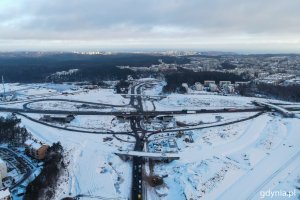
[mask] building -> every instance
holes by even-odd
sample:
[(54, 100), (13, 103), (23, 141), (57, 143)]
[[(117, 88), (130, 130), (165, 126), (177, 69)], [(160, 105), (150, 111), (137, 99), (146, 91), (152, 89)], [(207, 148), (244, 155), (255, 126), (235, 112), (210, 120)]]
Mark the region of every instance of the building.
[(209, 86), (210, 91), (213, 92), (217, 92), (219, 90), (217, 85), (214, 83), (210, 83)]
[(50, 146), (39, 142), (37, 142), (32, 140), (29, 140), (25, 141), (25, 149), (27, 154), (32, 157), (39, 160), (43, 160), (45, 158), (47, 151), (49, 147)]
[(245, 82), (247, 81), (236, 81), (235, 84), (236, 87), (240, 85), (247, 85), (251, 83), (249, 81)]
[(48, 122), (52, 122), (65, 123), (69, 123), (74, 119), (75, 119), (74, 115), (44, 115), (40, 120)]
[(300, 85), (300, 77), (296, 77), (296, 78), (288, 80), (287, 79), (284, 83), (285, 86), (294, 85)]
[(83, 87), (85, 88), (83, 89), (88, 89), (92, 90), (93, 89), (97, 89), (99, 87), (96, 85), (87, 85)]
[(5, 161), (3, 161), (0, 157), (0, 189), (2, 186), (2, 179), (6, 177), (7, 177), (7, 166)]
[(120, 123), (124, 123), (129, 122), (129, 121), (128, 117), (122, 116), (116, 116), (117, 121)]
[(263, 78), (268, 76), (270, 74), (267, 72), (260, 72), (262, 73), (258, 73), (258, 78)]
[(207, 87), (209, 87), (210, 84), (215, 84), (215, 81), (211, 80), (205, 80), (204, 82), (204, 86)]
[(182, 87), (186, 89), (187, 93), (189, 90), (189, 88), (187, 83), (182, 83)]
[(0, 200), (12, 200), (12, 197), (10, 192), (9, 189), (3, 189), (5, 190), (0, 190)]
[(225, 85), (230, 85), (231, 83), (231, 81), (219, 81), (219, 86), (222, 87)]
[(225, 85), (224, 88), (224, 89), (227, 93), (231, 93), (231, 94), (235, 92), (235, 88), (234, 85), (230, 84), (229, 85)]
[(278, 74), (273, 74), (263, 78), (257, 79), (254, 81), (257, 83), (262, 83), (276, 85), (280, 84), (288, 80), (290, 80), (296, 78), (296, 75), (292, 74), (280, 73), (276, 73)]
[(158, 117), (157, 118), (157, 119), (163, 121), (161, 122), (169, 123), (174, 121), (174, 120), (173, 116), (160, 116)]
[(203, 91), (203, 86), (200, 82), (196, 82), (195, 85), (195, 90), (199, 91)]

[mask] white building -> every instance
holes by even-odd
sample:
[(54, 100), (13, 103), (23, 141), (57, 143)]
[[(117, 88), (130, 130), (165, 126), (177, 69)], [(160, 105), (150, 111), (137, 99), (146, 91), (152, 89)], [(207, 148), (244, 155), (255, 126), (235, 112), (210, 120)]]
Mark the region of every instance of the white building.
[(7, 177), (7, 167), (5, 162), (0, 158), (0, 189), (2, 186), (2, 179), (6, 177)]
[(204, 86), (208, 87), (210, 84), (215, 84), (215, 81), (211, 80), (205, 80), (204, 82)]
[(187, 90), (188, 88), (188, 84), (186, 83), (182, 83), (182, 87), (186, 88)]
[(213, 92), (217, 92), (219, 90), (217, 85), (214, 83), (210, 83), (209, 86), (210, 91)]
[(195, 89), (198, 91), (202, 91), (203, 90), (203, 86), (200, 82), (196, 82), (195, 85)]
[(219, 81), (220, 88), (221, 87), (222, 87), (226, 85), (230, 85), (231, 83), (231, 81)]
[(300, 85), (300, 77), (296, 77), (296, 78), (288, 80), (287, 79), (284, 83), (284, 85)]
[(10, 189), (6, 189), (4, 190), (0, 190), (0, 200), (12, 200), (11, 194), (9, 190)]
[(189, 88), (187, 83), (182, 83), (182, 87), (184, 87), (185, 88), (187, 93), (189, 93)]
[(228, 93), (234, 93), (235, 92), (235, 88), (234, 85), (230, 84), (231, 85), (226, 85), (224, 86), (224, 90)]
[(235, 84), (236, 87), (240, 85), (247, 85), (251, 83), (249, 81), (245, 82), (247, 81), (236, 81)]

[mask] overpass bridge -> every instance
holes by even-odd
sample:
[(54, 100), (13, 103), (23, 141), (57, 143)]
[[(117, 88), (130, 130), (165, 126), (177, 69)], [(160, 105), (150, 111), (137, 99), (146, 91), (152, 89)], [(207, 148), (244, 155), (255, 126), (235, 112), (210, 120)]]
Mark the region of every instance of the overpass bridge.
[(150, 152), (132, 151), (119, 151), (114, 153), (119, 156), (123, 159), (126, 160), (134, 157), (145, 158), (149, 158), (153, 160), (162, 161), (166, 161), (171, 162), (169, 161), (177, 160), (181, 157), (178, 156), (178, 154), (172, 153), (156, 153)]
[(281, 107), (281, 106), (269, 103), (264, 102), (254, 101), (253, 103), (258, 105), (261, 106), (268, 107), (269, 109), (273, 109), (279, 113), (280, 113), (285, 117), (294, 117), (295, 115), (294, 113), (290, 111), (285, 108)]
[(164, 95), (155, 95), (139, 94), (123, 94), (121, 95), (125, 98), (137, 97), (141, 97), (150, 99), (154, 99), (159, 100), (167, 97)]

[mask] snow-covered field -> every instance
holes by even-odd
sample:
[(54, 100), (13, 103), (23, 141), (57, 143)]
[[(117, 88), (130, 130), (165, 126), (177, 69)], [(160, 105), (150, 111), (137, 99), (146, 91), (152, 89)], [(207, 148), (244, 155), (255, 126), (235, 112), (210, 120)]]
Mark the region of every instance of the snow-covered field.
[(123, 98), (120, 94), (114, 94), (114, 91), (111, 89), (106, 89), (98, 88), (100, 89), (95, 89), (84, 92), (77, 93), (73, 95), (62, 96), (63, 99), (76, 100), (86, 101), (98, 103), (102, 103), (116, 105), (126, 105), (129, 103), (129, 99), (127, 99)]
[(113, 89), (98, 88), (91, 90), (86, 90), (76, 85), (72, 84), (53, 84), (49, 83), (45, 84), (20, 84), (15, 83), (11, 84), (5, 84), (5, 89), (8, 94), (14, 94), (18, 101), (46, 98), (52, 98), (59, 99), (57, 98), (72, 100), (76, 100), (93, 102), (98, 103), (103, 103), (115, 105), (126, 105), (129, 103), (129, 99), (125, 99), (119, 94), (114, 94)]
[(129, 162), (124, 162), (117, 156), (113, 153), (120, 147), (132, 148), (130, 143), (122, 143), (115, 139), (109, 142), (103, 142), (103, 138), (108, 137), (104, 135), (97, 135), (80, 133), (76, 133), (68, 131), (60, 130), (42, 125), (31, 121), (21, 116), (22, 123), (35, 137), (50, 144), (59, 141), (61, 142), (66, 151), (68, 167), (67, 168), (67, 172), (61, 177), (56, 197), (57, 200), (67, 196), (73, 196), (81, 194), (91, 196), (83, 199), (91, 199), (92, 196), (100, 196), (104, 198), (112, 198), (110, 197), (125, 199), (129, 196), (130, 192), (131, 171)]
[[(156, 110), (171, 110), (194, 109), (203, 109), (210, 108), (243, 107), (253, 107), (253, 105), (252, 101), (256, 100), (265, 102), (271, 101), (269, 100), (267, 99), (247, 97), (228, 96), (224, 96), (208, 94), (202, 94), (198, 95), (194, 94), (173, 94), (169, 95), (160, 101), (156, 102), (155, 101)], [(281, 103), (282, 101), (271, 100), (272, 101), (271, 102)]]
[[(118, 121), (115, 116), (107, 115), (101, 115), (97, 116), (93, 115), (77, 115), (74, 120), (73, 120), (69, 123), (64, 124), (60, 123), (52, 123), (48, 122), (48, 124), (54, 125), (60, 127), (79, 130), (83, 130), (93, 132), (119, 132), (121, 131), (126, 132), (124, 131), (130, 132), (132, 131), (130, 127), (130, 125), (128, 121), (123, 123), (118, 123)], [(27, 114), (27, 116), (37, 120), (41, 119), (44, 115), (40, 114)]]
[[(260, 199), (265, 191), (290, 190), (295, 190), (297, 195), (288, 199), (298, 199), (300, 191), (300, 118), (298, 113), (295, 118), (285, 118), (280, 115), (267, 112), (253, 119), (228, 125), (191, 130), (194, 143), (185, 142), (184, 138), (175, 138), (180, 159), (169, 163), (154, 163), (153, 174), (165, 177), (163, 185), (155, 188), (146, 185), (147, 199), (177, 200), (188, 199), (223, 199), (227, 200), (236, 199)], [(115, 137), (111, 135), (90, 134), (59, 129), (34, 122), (24, 117), (20, 116), (22, 123), (36, 138), (49, 144), (60, 141), (65, 149), (67, 164), (67, 169), (60, 179), (55, 199), (59, 200), (68, 196), (84, 195), (81, 199), (106, 198), (129, 199), (131, 192), (131, 162), (122, 160), (113, 153), (120, 149), (125, 150), (130, 150), (134, 148), (133, 137), (122, 135)], [(143, 106), (145, 110), (172, 110), (247, 107), (254, 107), (252, 100), (268, 101), (281, 103), (283, 102), (273, 100), (234, 96), (224, 96), (207, 93), (203, 94), (171, 94), (159, 101), (144, 99)], [(27, 100), (26, 96), (31, 96), (47, 94), (49, 98), (76, 100), (118, 105), (129, 105), (129, 99), (117, 94), (111, 89), (98, 88), (86, 91), (81, 90), (71, 91), (74, 85), (60, 84), (29, 84), (25, 85), (11, 84), (7, 86), (11, 91), (15, 90), (19, 99)], [(53, 124), (61, 127), (73, 129), (99, 132), (103, 131), (110, 132), (132, 132), (129, 121), (121, 122), (117, 120), (115, 116), (92, 116), (78, 115), (68, 124)], [(182, 115), (175, 116), (175, 120), (187, 124), (212, 125), (246, 118), (256, 113), (233, 113)], [(78, 103), (48, 101), (30, 104), (30, 108), (70, 110), (75, 109)], [(146, 88), (143, 94), (150, 95), (160, 95), (164, 82), (160, 82), (155, 86)], [(2, 104), (1, 106), (22, 108), (22, 102), (15, 104), (8, 105)], [(27, 114), (36, 120), (41, 118), (42, 114)], [(67, 91), (73, 94), (61, 94)], [(147, 173), (148, 162), (145, 167)], [(111, 140), (105, 141), (108, 136)], [(143, 81), (150, 81), (154, 83), (152, 79)], [(286, 199), (278, 197), (276, 199)]]
[(203, 114), (185, 115), (179, 115), (175, 116), (176, 121), (179, 121), (188, 124), (195, 124), (200, 123), (201, 125), (201, 122), (205, 124), (206, 123), (214, 123), (219, 121), (222, 122), (226, 122), (235, 120), (248, 117), (253, 115), (256, 113), (221, 113), (217, 114)]
[[(258, 199), (260, 191), (269, 190), (297, 190), (298, 196), (300, 191), (296, 189), (297, 184), (299, 188), (300, 161), (299, 158), (300, 147), (299, 143), (300, 139), (299, 129), (300, 125), (299, 119), (283, 119), (278, 116), (276, 117), (266, 114), (248, 122), (243, 122), (239, 124), (207, 129), (208, 130), (194, 131), (194, 137), (195, 143), (182, 145), (178, 142), (181, 152), (179, 152), (180, 160), (167, 164), (157, 164), (154, 172), (161, 175), (168, 174), (168, 178), (165, 178), (167, 193), (159, 198), (161, 199), (233, 199), (249, 199)], [(276, 177), (285, 167), (289, 167), (281, 179)], [(297, 199), (296, 195), (295, 197), (289, 199)]]

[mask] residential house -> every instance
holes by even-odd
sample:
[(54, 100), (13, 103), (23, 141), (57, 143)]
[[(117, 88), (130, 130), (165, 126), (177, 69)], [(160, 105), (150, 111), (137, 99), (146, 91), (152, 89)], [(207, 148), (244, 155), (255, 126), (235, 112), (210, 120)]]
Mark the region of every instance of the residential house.
[(44, 144), (40, 142), (37, 142), (32, 140), (28, 140), (26, 141), (25, 142), (25, 149), (27, 154), (32, 157), (38, 160), (43, 160), (45, 158), (47, 151), (49, 147), (49, 145)]

